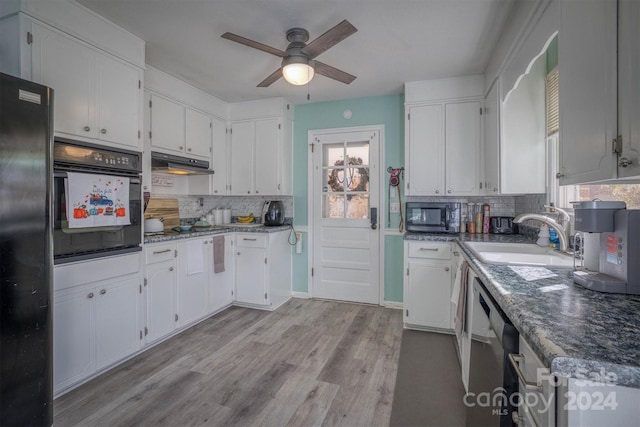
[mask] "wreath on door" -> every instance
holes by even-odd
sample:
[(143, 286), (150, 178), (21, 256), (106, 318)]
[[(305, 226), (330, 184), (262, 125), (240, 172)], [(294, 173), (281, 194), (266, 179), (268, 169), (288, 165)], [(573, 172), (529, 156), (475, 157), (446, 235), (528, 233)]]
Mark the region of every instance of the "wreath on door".
[[(328, 183), (333, 192), (343, 192), (344, 188), (343, 184), (345, 179), (340, 180), (339, 175), (339, 171), (344, 171), (345, 174), (349, 173), (349, 183), (354, 183), (354, 178), (356, 178), (355, 186), (349, 191), (367, 191), (367, 186), (369, 182), (369, 173), (368, 168), (362, 167), (357, 169), (359, 174), (358, 178), (355, 175), (355, 168), (333, 169), (332, 170), (329, 176)], [(348, 166), (357, 166), (363, 164), (363, 159), (359, 157), (348, 157)], [(334, 166), (344, 166), (344, 160), (337, 160), (334, 164)]]

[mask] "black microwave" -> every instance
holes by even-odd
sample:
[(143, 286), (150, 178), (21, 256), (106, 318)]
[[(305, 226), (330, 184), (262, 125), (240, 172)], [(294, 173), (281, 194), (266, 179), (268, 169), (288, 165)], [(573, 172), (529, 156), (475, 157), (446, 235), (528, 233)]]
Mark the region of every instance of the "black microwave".
[(407, 231), (420, 232), (447, 233), (459, 233), (461, 221), (460, 216), (460, 211), (461, 207), (460, 203), (438, 202), (407, 202), (405, 212), (406, 214), (405, 227)]

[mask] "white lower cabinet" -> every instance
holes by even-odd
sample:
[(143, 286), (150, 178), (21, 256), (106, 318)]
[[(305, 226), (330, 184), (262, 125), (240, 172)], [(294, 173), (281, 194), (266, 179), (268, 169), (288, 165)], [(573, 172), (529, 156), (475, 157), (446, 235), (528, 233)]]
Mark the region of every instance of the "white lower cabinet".
[(452, 278), (451, 244), (439, 242), (405, 241), (404, 275), (404, 305), (403, 320), (408, 327), (451, 331), (450, 305)]
[(147, 343), (153, 342), (171, 333), (176, 327), (177, 320), (176, 297), (177, 272), (176, 267), (176, 243), (162, 243), (154, 245), (149, 245), (145, 248), (146, 254), (145, 285), (146, 319), (145, 331)]
[[(230, 233), (219, 236), (214, 236), (212, 240), (211, 251), (209, 258), (214, 260), (211, 266), (211, 273), (209, 276), (209, 312), (216, 312), (228, 306), (233, 302), (234, 296), (234, 277), (235, 269), (233, 248), (234, 250), (234, 235)], [(215, 272), (215, 267), (214, 246), (216, 237), (224, 239), (224, 271)]]
[(235, 258), (236, 270), (236, 292), (235, 299), (238, 304), (258, 308), (273, 310), (290, 298), (291, 292), (291, 249), (287, 240), (288, 232), (276, 232), (274, 233), (236, 233), (236, 254)]
[(178, 277), (177, 284), (178, 326), (185, 326), (201, 318), (207, 314), (208, 306), (208, 287), (210, 266), (213, 259), (211, 253), (212, 236), (202, 238), (191, 238), (177, 243), (178, 257)]
[(54, 338), (53, 348), (54, 360), (54, 394), (137, 351), (142, 346), (142, 332), (140, 325), (141, 303), (140, 296), (142, 285), (137, 273), (126, 275), (85, 284), (75, 284), (81, 281), (87, 271), (100, 266), (99, 261), (92, 261), (84, 265), (63, 267), (64, 271), (56, 270), (56, 278), (53, 310)]

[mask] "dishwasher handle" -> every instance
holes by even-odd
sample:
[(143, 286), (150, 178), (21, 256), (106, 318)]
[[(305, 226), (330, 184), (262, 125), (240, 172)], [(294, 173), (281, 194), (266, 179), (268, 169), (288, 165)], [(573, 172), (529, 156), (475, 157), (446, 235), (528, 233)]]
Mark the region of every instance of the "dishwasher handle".
[(542, 384), (528, 381), (525, 377), (523, 373), (520, 368), (519, 363), (520, 362), (525, 360), (525, 356), (521, 354), (508, 353), (509, 360), (517, 375), (520, 382), (524, 385), (526, 390), (536, 391), (542, 394), (543, 388)]

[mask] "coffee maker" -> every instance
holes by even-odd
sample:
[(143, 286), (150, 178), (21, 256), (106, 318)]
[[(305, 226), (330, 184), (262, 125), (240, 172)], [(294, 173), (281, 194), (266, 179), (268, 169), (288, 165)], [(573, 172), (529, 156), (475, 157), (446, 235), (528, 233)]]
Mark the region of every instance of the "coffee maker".
[(581, 231), (600, 233), (598, 271), (592, 271), (578, 270), (574, 271), (574, 282), (586, 288), (602, 292), (640, 295), (640, 265), (638, 261), (640, 257), (640, 210), (628, 210), (623, 202), (601, 202), (581, 202), (575, 207), (575, 229)]

